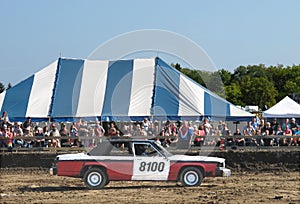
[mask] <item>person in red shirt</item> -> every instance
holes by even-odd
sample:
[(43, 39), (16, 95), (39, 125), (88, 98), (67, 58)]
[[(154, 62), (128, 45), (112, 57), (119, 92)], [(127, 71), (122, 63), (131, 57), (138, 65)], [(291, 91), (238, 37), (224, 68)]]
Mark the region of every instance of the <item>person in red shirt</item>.
[[(290, 136), (292, 136), (292, 130), (287, 126), (286, 125), (284, 132), (283, 130), (283, 135)], [(284, 143), (287, 145), (291, 145), (291, 143), (293, 139), (291, 138), (284, 138)]]

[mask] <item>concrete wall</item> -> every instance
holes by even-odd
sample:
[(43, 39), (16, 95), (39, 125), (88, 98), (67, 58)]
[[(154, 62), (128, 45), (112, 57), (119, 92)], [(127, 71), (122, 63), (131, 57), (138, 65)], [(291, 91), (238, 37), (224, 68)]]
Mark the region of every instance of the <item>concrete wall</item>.
[[(275, 151), (270, 152), (266, 151), (250, 151), (246, 152), (236, 151), (225, 151), (223, 152), (219, 151), (210, 153), (210, 156), (214, 156), (221, 157), (226, 159), (226, 164), (228, 168), (235, 172), (250, 171), (300, 171), (300, 150), (291, 150), (289, 151), (281, 151), (283, 152)], [(0, 168), (50, 168), (57, 154), (55, 153), (2, 153), (0, 156)]]

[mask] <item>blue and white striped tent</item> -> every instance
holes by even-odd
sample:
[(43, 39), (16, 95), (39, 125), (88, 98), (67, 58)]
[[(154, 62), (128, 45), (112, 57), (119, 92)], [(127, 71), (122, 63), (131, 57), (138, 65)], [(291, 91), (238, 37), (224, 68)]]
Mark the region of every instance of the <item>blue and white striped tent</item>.
[(192, 120), (200, 119), (203, 117), (214, 117), (223, 118), (227, 120), (249, 120), (253, 115), (236, 107), (232, 104), (206, 89), (167, 64), (159, 58), (107, 61), (60, 58), (43, 69), (0, 95), (0, 102), (1, 112), (6, 111), (11, 121), (23, 121), (28, 116), (35, 120), (48, 120), (51, 118), (57, 121), (73, 120), (75, 118), (82, 117), (86, 118), (95, 117), (105, 120), (121, 120), (125, 121), (134, 120), (139, 120), (145, 117), (149, 117), (160, 120), (168, 119), (173, 120), (181, 120), (185, 119)]

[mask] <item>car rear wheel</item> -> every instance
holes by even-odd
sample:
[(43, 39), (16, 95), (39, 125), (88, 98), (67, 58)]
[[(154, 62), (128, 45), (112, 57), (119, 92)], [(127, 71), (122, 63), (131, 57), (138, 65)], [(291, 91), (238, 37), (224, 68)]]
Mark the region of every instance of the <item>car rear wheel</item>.
[(180, 177), (180, 182), (181, 182), (183, 186), (199, 186), (201, 184), (203, 177), (202, 173), (198, 168), (194, 167), (187, 167), (181, 172)]
[(93, 189), (100, 189), (107, 185), (109, 181), (108, 180), (106, 173), (101, 169), (97, 168), (91, 168), (86, 171), (84, 175), (84, 182), (87, 186), (88, 188)]

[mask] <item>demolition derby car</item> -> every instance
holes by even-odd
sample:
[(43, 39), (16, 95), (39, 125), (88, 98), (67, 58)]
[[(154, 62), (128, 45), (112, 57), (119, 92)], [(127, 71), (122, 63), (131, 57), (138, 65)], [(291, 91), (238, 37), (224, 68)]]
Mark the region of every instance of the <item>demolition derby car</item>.
[(174, 155), (168, 152), (165, 148), (155, 141), (149, 140), (134, 140), (122, 141), (118, 140), (117, 142), (107, 141), (100, 143), (88, 153), (66, 154), (57, 156), (50, 171), (51, 175), (65, 176), (82, 178), (87, 187), (91, 189), (99, 189), (104, 187), (111, 181), (131, 181), (135, 180), (144, 181), (168, 181), (181, 182), (183, 186), (196, 186), (200, 185), (204, 177), (231, 176), (231, 171), (225, 167), (225, 159), (214, 157), (200, 156)]

